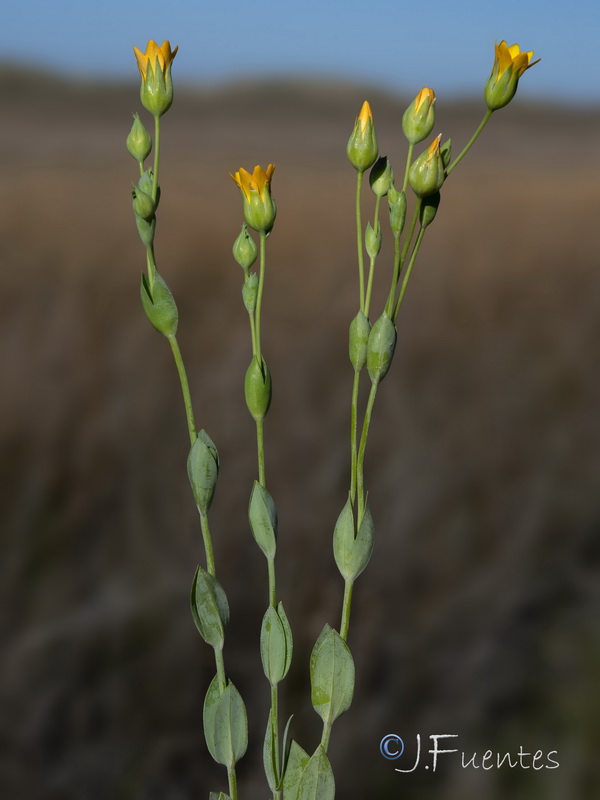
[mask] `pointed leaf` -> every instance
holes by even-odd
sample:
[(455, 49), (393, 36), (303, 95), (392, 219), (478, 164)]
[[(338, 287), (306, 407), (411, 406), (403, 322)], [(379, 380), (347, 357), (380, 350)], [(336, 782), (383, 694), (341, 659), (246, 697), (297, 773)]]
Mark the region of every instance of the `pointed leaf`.
[(229, 608), (226, 594), (216, 579), (199, 565), (196, 571), (191, 588), (190, 601), (192, 615), (197, 628), (204, 640), (215, 649), (222, 649), (224, 638), (224, 629), (229, 619)]
[(279, 781), (279, 777), (277, 773), (277, 758), (276, 747), (275, 722), (273, 714), (273, 710), (271, 707), (269, 715), (263, 747), (263, 761), (266, 778), (271, 791), (275, 794)]
[(260, 651), (264, 672), (271, 685), (275, 686), (283, 678), (286, 661), (286, 638), (283, 626), (275, 607), (269, 606), (263, 618), (260, 637)]
[(216, 756), (215, 760), (219, 763), (231, 768), (242, 758), (246, 751), (248, 742), (247, 716), (245, 706), (240, 694), (234, 685), (230, 682), (219, 699), (214, 716), (214, 736)]
[(255, 540), (266, 557), (270, 559), (274, 557), (276, 550), (277, 516), (274, 502), (268, 491), (259, 483), (255, 481), (250, 498), (249, 515), (250, 526)]
[(200, 511), (207, 514), (213, 498), (218, 476), (219, 463), (216, 448), (206, 432), (202, 429), (198, 434), (190, 450), (187, 463), (188, 475), (196, 503)]
[(279, 602), (277, 609), (278, 615), (283, 627), (286, 644), (286, 656), (283, 674), (282, 678), (286, 676), (291, 665), (293, 650), (293, 637), (291, 627), (284, 609), (283, 603)]
[(319, 745), (304, 770), (298, 789), (297, 800), (334, 800), (335, 796), (335, 783), (331, 766), (322, 745)]
[(350, 707), (353, 697), (355, 673), (352, 656), (345, 642), (335, 630), (330, 629), (325, 636), (318, 639), (311, 657), (311, 698), (314, 709), (325, 723), (331, 723)]
[(298, 788), (305, 768), (310, 760), (310, 756), (304, 750), (297, 742), (293, 740), (291, 746), (285, 770), (283, 781), (283, 800), (298, 800)]
[(217, 707), (221, 694), (218, 677), (219, 676), (215, 675), (207, 691), (203, 708), (203, 725), (205, 738), (208, 750), (212, 758), (217, 762), (217, 753), (215, 737), (215, 716)]

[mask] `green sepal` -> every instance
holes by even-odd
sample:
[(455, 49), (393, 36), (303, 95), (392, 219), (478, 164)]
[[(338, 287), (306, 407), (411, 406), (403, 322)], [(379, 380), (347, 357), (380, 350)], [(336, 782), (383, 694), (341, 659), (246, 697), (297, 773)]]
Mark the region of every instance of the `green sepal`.
[(248, 732), (246, 708), (240, 694), (233, 683), (229, 682), (225, 691), (221, 694), (214, 710), (214, 743), (215, 753), (214, 758), (216, 762), (231, 768), (242, 758), (246, 751), (248, 742)]
[(404, 228), (407, 210), (407, 203), (406, 194), (404, 191), (394, 194), (390, 191), (388, 194), (390, 225), (393, 234), (395, 238), (400, 237)]
[(263, 420), (270, 406), (272, 395), (272, 384), (270, 372), (262, 355), (260, 361), (253, 357), (245, 375), (244, 390), (247, 406), (253, 418), (257, 422)]
[(145, 220), (135, 214), (135, 219), (139, 235), (142, 242), (146, 247), (152, 246), (154, 240), (156, 224), (156, 219), (154, 218), (150, 221)]
[(242, 286), (242, 297), (244, 305), (249, 314), (253, 314), (256, 308), (257, 296), (259, 279), (257, 273), (250, 273)]
[(219, 471), (219, 459), (217, 449), (206, 431), (202, 430), (197, 433), (196, 439), (189, 452), (187, 464), (188, 475), (196, 503), (201, 513), (207, 514), (213, 499)]
[(244, 222), (240, 234), (236, 239), (233, 246), (232, 251), (235, 260), (242, 268), (246, 272), (255, 262), (258, 254), (258, 250), (253, 238), (249, 235), (246, 224)]
[(426, 228), (435, 218), (440, 202), (441, 194), (439, 192), (422, 199), (421, 205), (419, 211), (419, 220), (422, 228)]
[(395, 325), (385, 310), (372, 327), (369, 337), (367, 349), (367, 367), (372, 383), (378, 383), (383, 380), (390, 367), (396, 346), (397, 335)]
[(156, 272), (154, 276), (153, 286), (151, 291), (147, 275), (142, 273), (140, 290), (142, 306), (149, 321), (157, 331), (167, 337), (173, 336), (177, 333), (178, 321), (178, 310), (172, 294), (163, 278)]
[(360, 371), (365, 365), (367, 358), (367, 345), (371, 328), (370, 322), (361, 310), (360, 310), (350, 324), (349, 333), (349, 357), (352, 365), (356, 371)]
[(229, 619), (229, 606), (225, 592), (214, 576), (211, 575), (199, 565), (194, 576), (190, 596), (190, 602), (193, 619), (200, 634), (206, 643), (218, 650), (222, 649), (224, 640), (224, 629)]
[(381, 248), (382, 237), (380, 224), (378, 222), (375, 230), (369, 222), (367, 225), (365, 236), (365, 246), (367, 253), (372, 260), (378, 255)]
[(353, 697), (355, 674), (353, 659), (348, 647), (337, 631), (326, 625), (321, 633), (314, 646), (310, 661), (311, 699), (313, 707), (324, 723), (331, 724), (350, 707)]
[(302, 775), (306, 767), (310, 760), (308, 753), (294, 740), (292, 740), (290, 750), (285, 769), (282, 786), (284, 800), (298, 800), (298, 790)]
[(334, 800), (335, 796), (335, 783), (332, 769), (323, 746), (320, 743), (315, 752), (304, 769), (298, 788), (297, 795), (297, 800)]
[(208, 688), (205, 698), (203, 709), (203, 724), (204, 734), (208, 750), (213, 760), (217, 761), (216, 737), (215, 718), (217, 706), (221, 695), (221, 691), (219, 683), (218, 675), (215, 675)]
[(356, 579), (366, 567), (371, 557), (374, 541), (374, 527), (371, 514), (367, 503), (357, 534), (355, 536), (355, 520), (350, 497), (346, 503), (339, 516), (335, 526), (333, 537), (333, 545), (334, 557), (339, 570), (344, 579), (352, 581)]
[(260, 637), (260, 651), (264, 672), (271, 685), (275, 686), (284, 678), (288, 671), (291, 663), (292, 649), (292, 633), (281, 602), (276, 609), (270, 605), (263, 618)]
[(274, 558), (276, 552), (277, 522), (277, 514), (274, 502), (269, 492), (256, 480), (251, 493), (249, 505), (249, 520), (252, 533), (263, 554), (269, 559)]

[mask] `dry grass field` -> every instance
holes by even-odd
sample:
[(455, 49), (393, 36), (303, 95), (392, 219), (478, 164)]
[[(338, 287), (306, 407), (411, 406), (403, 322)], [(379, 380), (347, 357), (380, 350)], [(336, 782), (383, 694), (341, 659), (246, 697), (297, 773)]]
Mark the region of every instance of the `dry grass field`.
[[(428, 232), (401, 317), (395, 362), (379, 393), (367, 459), (368, 485), (378, 541), (370, 566), (357, 583), (350, 640), (358, 670), (354, 706), (335, 726), (330, 751), (340, 800), (409, 798), (413, 800), (589, 800), (600, 795), (597, 750), (600, 740), (600, 366), (599, 111), (527, 106), (520, 99), (496, 114), (483, 137), (444, 188), (439, 216)], [(202, 698), (213, 673), (212, 654), (198, 636), (189, 613), (188, 591), (202, 547), (185, 469), (188, 442), (178, 382), (167, 343), (146, 323), (137, 289), (144, 258), (131, 213), (129, 188), (137, 169), (123, 147), (132, 112), (139, 109), (137, 86), (87, 87), (5, 69), (0, 75), (3, 114), (0, 126), (0, 472), (0, 628), (2, 639), (0, 694), (0, 796), (9, 800), (188, 800), (225, 787), (223, 773), (206, 754), (201, 725)], [(261, 753), (267, 695), (256, 644), (266, 600), (266, 567), (246, 525), (247, 498), (255, 475), (254, 428), (243, 401), (242, 382), (250, 351), (247, 317), (240, 298), (242, 275), (229, 250), (241, 223), (241, 201), (227, 171), (276, 162), (273, 188), (280, 214), (270, 242), (262, 338), (274, 380), (274, 400), (266, 425), (267, 479), (280, 515), (279, 585), (295, 634), (295, 662), (282, 690), (285, 714), (295, 713), (294, 736), (311, 751), (321, 732), (309, 702), (307, 658), (324, 621), (338, 626), (342, 587), (331, 553), (331, 534), (348, 486), (347, 446), (351, 379), (345, 343), (357, 296), (353, 219), (354, 172), (346, 162), (345, 145), (361, 101), (370, 97), (382, 147), (400, 174), (405, 154), (400, 123), (405, 100), (357, 86), (275, 82), (179, 92), (165, 123), (156, 257), (180, 307), (180, 344), (188, 365), (198, 421), (218, 444), (222, 469), (211, 515), (219, 574), (233, 609), (226, 644), (226, 665), (249, 707), (251, 747), (239, 767), (241, 798), (266, 798)], [(456, 733), (465, 752), (558, 751), (559, 769), (462, 769), (457, 758), (442, 755), (438, 770), (401, 775), (379, 753), (379, 740), (390, 731), (402, 735), (412, 753), (416, 734)], [(438, 128), (460, 148), (484, 111), (478, 103), (447, 104), (438, 99)], [(388, 246), (380, 259), (376, 309), (388, 285)]]

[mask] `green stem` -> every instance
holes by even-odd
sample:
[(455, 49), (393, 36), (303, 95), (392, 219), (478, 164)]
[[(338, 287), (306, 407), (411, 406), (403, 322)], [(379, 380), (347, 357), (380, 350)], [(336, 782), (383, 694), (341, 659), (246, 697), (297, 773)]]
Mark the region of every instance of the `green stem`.
[(396, 291), (400, 275), (412, 240), (419, 215), (422, 200), (419, 198), (416, 204), (409, 233), (400, 255), (400, 240), (398, 236), (395, 240), (395, 255), (393, 275), (390, 290), (385, 308), (388, 316), (392, 317), (393, 310)]
[(260, 361), (261, 353), (261, 315), (266, 263), (266, 232), (260, 231), (260, 243), (259, 250), (260, 254), (259, 271), (259, 279), (255, 315), (255, 335), (257, 356)]
[(414, 149), (414, 143), (409, 143), (404, 177), (403, 182), (403, 191), (405, 192), (407, 187), (409, 170), (412, 160), (413, 153)]
[(358, 453), (357, 468), (357, 485), (358, 499), (357, 530), (360, 525), (364, 512), (365, 503), (364, 498), (364, 479), (363, 472), (365, 451), (373, 407), (377, 392), (378, 382), (372, 383), (366, 409)]
[[(364, 314), (368, 319), (371, 298), (373, 278), (374, 278), (374, 271), (376, 256), (370, 257), (369, 275), (368, 280)], [(379, 213), (381, 198), (378, 194), (376, 201), (374, 216), (374, 223), (373, 227), (376, 234), (379, 226)]]
[(353, 505), (356, 493), (357, 469), (357, 439), (358, 417), (358, 398), (360, 379), (360, 374), (359, 370), (355, 370), (354, 375), (351, 410), (351, 477), (350, 500)]
[(231, 767), (228, 767), (229, 796), (231, 797), (231, 800), (238, 800), (237, 783), (236, 773), (235, 770), (235, 766)]
[(326, 753), (328, 748), (331, 732), (332, 722), (328, 720), (323, 724), (323, 729), (322, 733), (321, 744)]
[(201, 511), (199, 511), (200, 515), (202, 535), (205, 551), (208, 573), (215, 577), (216, 573), (212, 540), (207, 515)]
[(395, 308), (393, 320), (395, 321), (398, 315), (410, 277), (417, 256), (425, 233), (426, 228), (421, 227), (414, 246), (411, 256), (403, 281), (398, 299)]
[(345, 583), (340, 631), (340, 635), (343, 640), (346, 641), (348, 636), (350, 620), (351, 608), (353, 591), (354, 581), (346, 580)]
[(489, 108), (477, 129), (465, 147), (457, 157), (446, 170), (446, 175), (449, 175), (451, 172), (458, 164), (466, 154), (479, 136), (493, 113)]
[(258, 470), (259, 479), (259, 483), (266, 488), (265, 465), (264, 442), (264, 424), (263, 420), (256, 420), (257, 444)]
[(175, 334), (167, 337), (169, 341), (179, 376), (184, 402), (190, 440), (192, 446), (196, 439), (196, 431), (191, 397), (186, 370)]
[(268, 566), (269, 594), (269, 602), (271, 607), (276, 608), (277, 603), (276, 598), (276, 583), (275, 566), (274, 557), (267, 560)]
[(357, 171), (356, 196), (355, 210), (356, 216), (356, 226), (357, 248), (359, 276), (360, 308), (365, 314), (365, 298), (364, 275), (363, 238), (361, 211), (361, 193), (363, 177), (363, 171)]
[(159, 182), (158, 184), (159, 168), (160, 145), (161, 135), (161, 116), (154, 116), (155, 130), (154, 153), (153, 183), (152, 190), (152, 198), (155, 203), (158, 195)]

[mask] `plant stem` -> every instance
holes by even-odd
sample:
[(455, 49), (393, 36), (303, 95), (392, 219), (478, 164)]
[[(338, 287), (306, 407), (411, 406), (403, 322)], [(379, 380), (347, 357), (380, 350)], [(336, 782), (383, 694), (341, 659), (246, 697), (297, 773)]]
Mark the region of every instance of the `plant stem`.
[(368, 434), (372, 412), (377, 392), (378, 382), (372, 383), (366, 409), (358, 453), (357, 468), (357, 490), (358, 494), (357, 525), (358, 530), (364, 513), (364, 479), (363, 475), (364, 459)]
[(264, 420), (256, 420), (257, 444), (258, 471), (259, 479), (259, 483), (266, 488), (265, 465), (264, 442)]
[[(369, 312), (372, 289), (372, 285), (374, 276), (374, 271), (376, 256), (371, 256), (370, 261), (369, 272), (367, 286), (364, 315), (368, 318)], [(378, 194), (376, 201), (374, 216), (374, 222), (373, 227), (376, 234), (379, 226), (379, 214), (381, 198)]]
[(477, 129), (465, 147), (457, 157), (446, 170), (446, 175), (449, 175), (462, 159), (474, 143), (482, 131), (489, 120), (493, 112), (488, 109)]
[(393, 320), (395, 321), (398, 315), (412, 270), (414, 264), (424, 236), (426, 228), (421, 227), (414, 246), (411, 256), (403, 281), (398, 299), (395, 308)]
[(183, 396), (189, 435), (192, 446), (196, 439), (196, 431), (191, 397), (187, 375), (179, 346), (175, 334), (167, 337), (170, 344), (180, 380)]
[(404, 177), (403, 182), (403, 187), (402, 191), (406, 191), (408, 180), (408, 174), (410, 166), (412, 161), (412, 157), (414, 149), (414, 143), (409, 143)]
[(393, 311), (396, 291), (399, 279), (412, 239), (418, 218), (421, 205), (421, 201), (419, 198), (414, 211), (410, 231), (400, 255), (400, 238), (396, 236), (395, 243), (395, 254), (393, 276), (385, 309), (391, 319)]
[(354, 375), (352, 395), (351, 414), (351, 476), (350, 499), (352, 505), (354, 503), (356, 493), (357, 471), (357, 439), (358, 417), (358, 397), (360, 381), (360, 371), (355, 369)]
[(212, 542), (207, 515), (199, 510), (204, 547), (206, 556), (207, 568), (208, 573), (215, 577), (216, 573), (213, 549)]
[(345, 582), (342, 613), (340, 628), (340, 635), (343, 640), (346, 641), (348, 636), (350, 620), (351, 608), (353, 591), (354, 581), (346, 580)]
[(160, 144), (161, 138), (161, 116), (154, 116), (155, 137), (154, 146), (154, 163), (153, 174), (152, 197), (153, 201), (156, 202), (158, 194), (159, 183), (158, 185), (159, 168)]
[(357, 253), (358, 258), (359, 280), (360, 304), (360, 308), (365, 314), (365, 298), (364, 275), (363, 237), (362, 229), (361, 206), (361, 193), (363, 177), (363, 171), (357, 171), (356, 194), (356, 201), (355, 205), (356, 221)]
[(262, 301), (264, 286), (266, 262), (266, 232), (260, 231), (260, 243), (259, 250), (260, 254), (259, 271), (259, 279), (255, 315), (255, 329), (256, 349), (259, 362), (261, 355), (261, 319)]
[(237, 781), (235, 769), (235, 766), (231, 767), (228, 767), (229, 796), (231, 797), (231, 800), (238, 800), (237, 785)]

